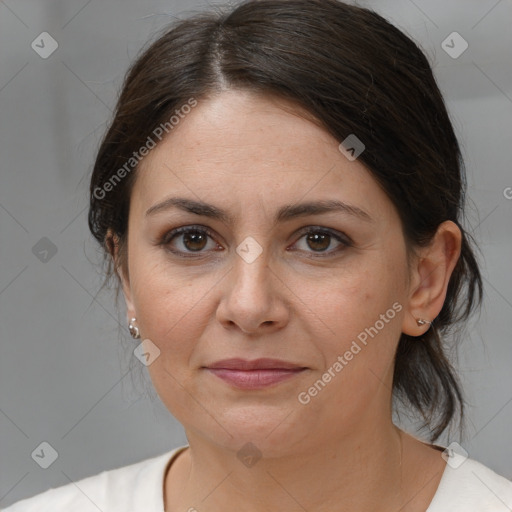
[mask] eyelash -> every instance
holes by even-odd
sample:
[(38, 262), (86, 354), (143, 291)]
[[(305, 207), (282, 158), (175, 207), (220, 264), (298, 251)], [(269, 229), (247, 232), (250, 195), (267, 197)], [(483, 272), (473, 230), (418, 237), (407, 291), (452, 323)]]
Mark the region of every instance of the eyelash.
[[(167, 247), (176, 237), (183, 234), (194, 233), (208, 236), (212, 239), (215, 239), (214, 233), (206, 227), (193, 225), (177, 228), (164, 234), (157, 245), (165, 246), (168, 251), (180, 257), (187, 258), (198, 258), (204, 254), (200, 251), (195, 253), (191, 252), (186, 253), (182, 251), (173, 250)], [(352, 240), (347, 236), (332, 230), (328, 228), (324, 228), (319, 226), (309, 226), (308, 228), (300, 232), (300, 237), (295, 244), (306, 235), (313, 234), (321, 234), (328, 235), (341, 243), (341, 246), (334, 250), (322, 252), (313, 252), (311, 258), (325, 258), (330, 257), (353, 245)]]

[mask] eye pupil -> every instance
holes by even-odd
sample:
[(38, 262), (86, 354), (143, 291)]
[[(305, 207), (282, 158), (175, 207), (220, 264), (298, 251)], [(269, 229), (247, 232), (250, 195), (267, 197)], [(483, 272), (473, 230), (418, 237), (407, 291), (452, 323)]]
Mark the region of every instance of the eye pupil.
[(315, 247), (321, 251), (325, 250), (329, 247), (330, 243), (330, 235), (328, 234), (324, 234), (312, 233), (307, 236), (308, 245), (309, 245), (311, 249), (316, 249), (310, 245), (310, 241), (314, 244), (320, 242), (321, 246), (322, 247)]
[[(206, 236), (202, 233), (197, 232), (193, 233), (183, 233), (183, 243), (189, 250), (194, 251), (199, 251), (203, 249), (206, 241)], [(199, 243), (199, 247), (193, 245)]]

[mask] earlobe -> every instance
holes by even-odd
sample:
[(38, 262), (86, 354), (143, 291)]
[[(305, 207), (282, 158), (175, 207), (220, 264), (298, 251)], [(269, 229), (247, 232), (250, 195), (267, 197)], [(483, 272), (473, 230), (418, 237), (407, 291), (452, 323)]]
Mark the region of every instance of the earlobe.
[(453, 221), (445, 221), (439, 226), (433, 239), (429, 245), (418, 249), (416, 260), (410, 282), (409, 299), (403, 321), (402, 332), (411, 336), (419, 336), (423, 334), (429, 329), (441, 310), (445, 300), (449, 282), (460, 255), (462, 236), (461, 231)]

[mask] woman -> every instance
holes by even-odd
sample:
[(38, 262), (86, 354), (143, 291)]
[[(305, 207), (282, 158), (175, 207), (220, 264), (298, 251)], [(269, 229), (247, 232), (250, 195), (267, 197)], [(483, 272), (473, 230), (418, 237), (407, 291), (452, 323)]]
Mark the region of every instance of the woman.
[[(154, 385), (166, 407), (184, 426), (189, 443), (163, 455), (66, 485), (13, 505), (8, 512), (38, 510), (167, 511), (385, 511), (422, 512), (511, 510), (512, 483), (459, 451), (432, 444), (464, 411), (459, 383), (443, 350), (444, 337), (481, 302), (482, 281), (469, 236), (461, 225), (464, 203), (464, 173), (459, 147), (442, 98), (424, 54), (410, 39), (374, 12), (333, 0), (247, 1), (227, 15), (204, 13), (177, 23), (140, 56), (127, 75), (114, 118), (100, 148), (91, 179), (89, 229), (107, 253), (107, 277), (117, 277), (125, 298), (130, 333), (142, 343), (135, 353), (147, 366)], [(393, 400), (417, 412), (430, 432), (428, 444), (393, 425)]]

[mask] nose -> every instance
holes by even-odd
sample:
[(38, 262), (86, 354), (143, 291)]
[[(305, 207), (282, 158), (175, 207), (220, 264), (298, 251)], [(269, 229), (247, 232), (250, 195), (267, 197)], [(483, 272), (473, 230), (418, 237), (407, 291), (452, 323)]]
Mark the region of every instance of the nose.
[(287, 300), (287, 289), (282, 280), (271, 267), (264, 252), (252, 262), (248, 262), (238, 255), (234, 255), (234, 265), (225, 280), (221, 299), (217, 311), (217, 320), (227, 329), (239, 328), (244, 334), (267, 334), (283, 328), (287, 324), (289, 316), (289, 304)]

